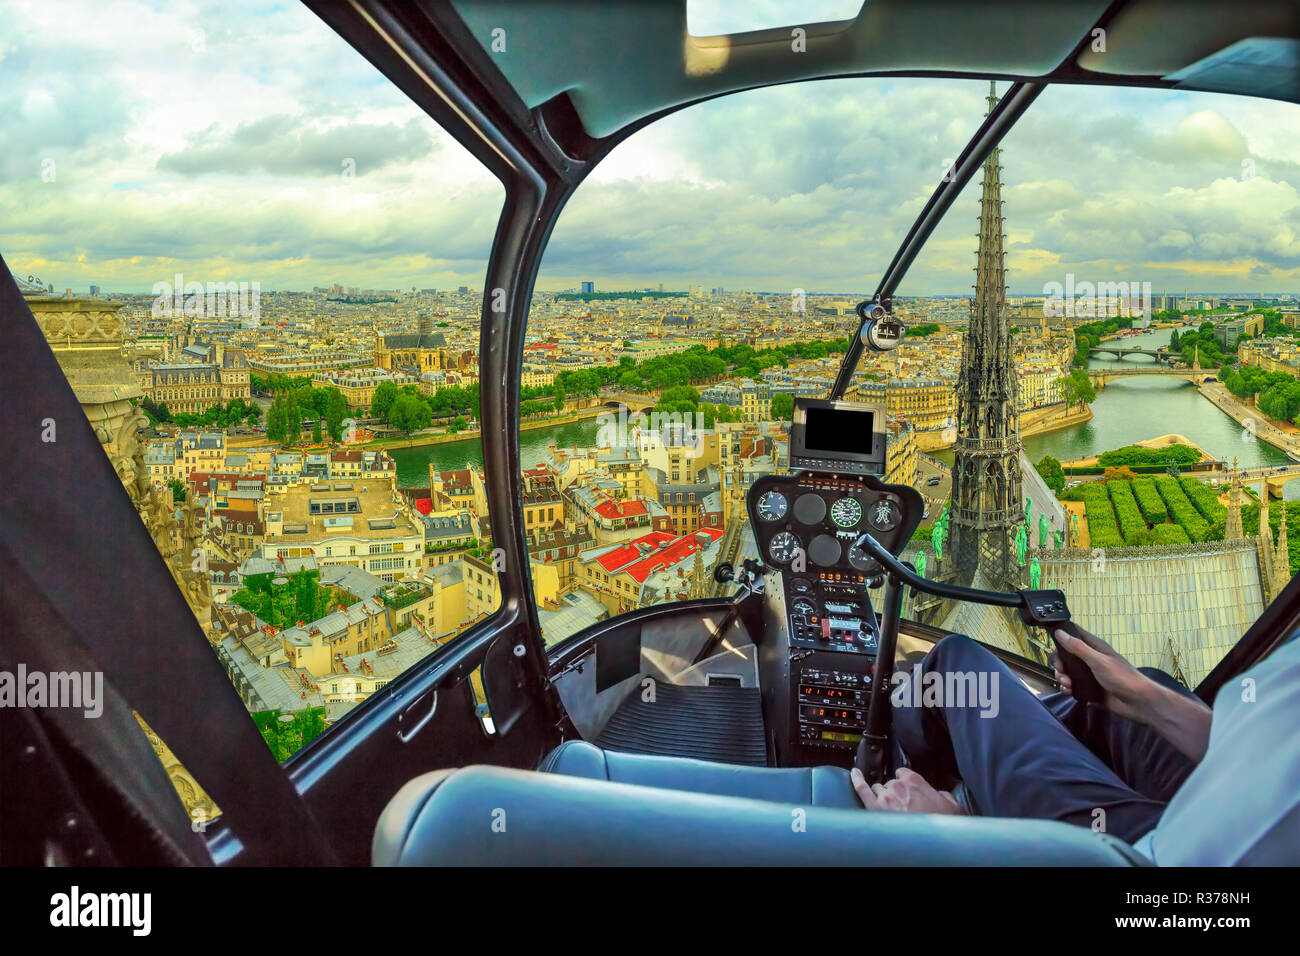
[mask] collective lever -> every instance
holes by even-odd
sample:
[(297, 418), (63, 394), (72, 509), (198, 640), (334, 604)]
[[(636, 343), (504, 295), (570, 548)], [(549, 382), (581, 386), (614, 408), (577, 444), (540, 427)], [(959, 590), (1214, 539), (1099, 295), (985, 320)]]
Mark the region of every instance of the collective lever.
[(869, 533), (862, 533), (854, 546), (869, 554), (884, 567), (891, 577), (918, 590), (941, 597), (989, 605), (1015, 608), (1026, 625), (1045, 629), (1056, 644), (1058, 657), (1065, 674), (1071, 679), (1073, 697), (1083, 702), (1102, 703), (1105, 693), (1092, 671), (1084, 662), (1060, 646), (1054, 633), (1058, 628), (1081, 640), (1079, 628), (1071, 619), (1065, 595), (1057, 589), (1023, 590), (1011, 593), (989, 591), (934, 581), (921, 577), (900, 561)]

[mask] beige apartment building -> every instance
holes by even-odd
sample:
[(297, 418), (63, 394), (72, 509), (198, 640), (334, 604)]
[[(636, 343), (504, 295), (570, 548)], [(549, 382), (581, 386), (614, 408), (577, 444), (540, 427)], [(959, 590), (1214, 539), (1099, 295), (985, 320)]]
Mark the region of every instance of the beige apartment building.
[(345, 563), (360, 568), (388, 582), (416, 574), (421, 566), (425, 539), (424, 526), (407, 509), (391, 477), (348, 481), (329, 481), (273, 487), (265, 500), (265, 532), (261, 554), (268, 559), (314, 556), (321, 567)]
[(337, 658), (382, 651), (394, 636), (412, 625), (413, 619), (428, 620), (433, 617), (434, 588), (425, 582), (410, 581), (391, 585), (368, 598), (332, 612), (319, 620), (285, 630), (279, 634), (288, 663), (293, 667), (304, 668), (317, 678), (338, 672)]
[(250, 402), (250, 372), (246, 356), (239, 350), (228, 349), (222, 344), (205, 344), (191, 341), (183, 345), (190, 337), (178, 337), (173, 349), (169, 351), (171, 362), (142, 364), (137, 370), (141, 387), (156, 405), (166, 405), (170, 413), (200, 414), (210, 407), (226, 404), (236, 398)]
[(907, 421), (915, 428), (921, 430), (941, 429), (954, 423), (957, 412), (956, 377), (941, 377), (908, 379), (892, 378), (884, 382), (860, 382), (858, 397), (860, 401), (885, 405), (888, 417)]
[(1237, 356), (1240, 364), (1256, 366), (1267, 372), (1279, 372), (1300, 377), (1300, 344), (1290, 339), (1259, 339), (1241, 342), (1238, 347)]
[(323, 371), (313, 375), (313, 383), (318, 387), (335, 387), (342, 393), (350, 409), (368, 411), (371, 405), (375, 391), (383, 382), (392, 382), (399, 387), (409, 384), (417, 384), (417, 378), (399, 371), (391, 371), (379, 368), (355, 368), (351, 369)]

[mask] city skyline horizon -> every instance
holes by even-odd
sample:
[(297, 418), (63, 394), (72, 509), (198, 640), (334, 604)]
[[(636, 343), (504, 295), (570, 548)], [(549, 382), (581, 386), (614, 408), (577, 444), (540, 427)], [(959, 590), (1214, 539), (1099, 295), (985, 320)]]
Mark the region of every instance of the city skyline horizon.
[[(332, 282), (328, 284), (314, 283), (309, 287), (258, 286), (262, 293), (312, 294), (316, 289), (330, 290), (334, 285), (344, 289), (378, 293), (425, 294), (475, 294), (472, 285), (469, 293), (459, 293), (453, 288), (424, 287), (366, 286)], [(1300, 285), (1293, 289), (1272, 290), (1258, 289), (1241, 290), (1221, 288), (1168, 288), (1151, 292), (1156, 296), (1279, 299), (1300, 298)], [(657, 289), (635, 284), (622, 288), (600, 288), (601, 280), (581, 280), (572, 286), (546, 288), (534, 287), (534, 295), (575, 294), (623, 294), (637, 292), (690, 296), (689, 289)], [(61, 290), (97, 287), (103, 292), (113, 295), (147, 296), (160, 294), (156, 288), (145, 289), (124, 284), (84, 283), (80, 286), (71, 286), (36, 276), (45, 285), (54, 285), (54, 295), (65, 294)], [(700, 286), (700, 296), (707, 297), (739, 295), (790, 296), (794, 289), (770, 289), (711, 287)], [(894, 301), (934, 299), (973, 299), (973, 292), (946, 292), (895, 294)], [(805, 289), (800, 290), (807, 296), (869, 299), (873, 293), (869, 291)], [(1009, 286), (1006, 295), (1015, 298), (1051, 298), (1054, 293), (1042, 290), (1028, 291)], [(582, 281), (596, 281), (597, 287), (593, 293), (580, 293)], [(16, 278), (28, 278), (24, 274), (10, 269)], [(720, 288), (722, 292), (712, 293), (711, 288)], [(218, 282), (236, 280), (208, 280)]]

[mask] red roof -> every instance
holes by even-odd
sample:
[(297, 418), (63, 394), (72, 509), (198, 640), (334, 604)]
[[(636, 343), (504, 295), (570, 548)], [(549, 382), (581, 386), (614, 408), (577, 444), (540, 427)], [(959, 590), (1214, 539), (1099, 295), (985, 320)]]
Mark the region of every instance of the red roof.
[[(643, 583), (653, 572), (671, 567), (702, 550), (700, 543), (696, 539), (698, 534), (706, 534), (713, 542), (722, 537), (722, 529), (701, 527), (700, 531), (679, 537), (663, 532), (653, 532), (636, 539), (598, 558), (599, 563), (610, 573), (620, 572), (626, 573), (639, 583)], [(638, 543), (651, 545), (655, 549), (643, 556), (637, 547)]]
[(635, 545), (642, 544), (657, 547), (662, 542), (673, 541), (674, 535), (663, 532), (651, 532), (638, 538), (631, 540), (599, 557), (597, 560), (606, 571), (612, 573), (620, 568), (641, 557), (641, 552)]
[(415, 502), (416, 510), (423, 515), (428, 515), (432, 510), (433, 501), (428, 498), (418, 498)]
[(595, 510), (601, 516), (608, 519), (624, 517), (634, 517), (647, 514), (647, 510), (643, 502), (639, 499), (624, 501), (607, 500), (598, 505)]

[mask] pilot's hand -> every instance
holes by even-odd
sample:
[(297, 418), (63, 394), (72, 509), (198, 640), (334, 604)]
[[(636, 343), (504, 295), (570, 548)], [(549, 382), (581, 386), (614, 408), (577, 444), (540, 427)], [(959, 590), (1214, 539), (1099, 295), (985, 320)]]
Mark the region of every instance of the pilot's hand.
[[(1105, 693), (1104, 706), (1114, 714), (1130, 719), (1145, 722), (1145, 716), (1155, 683), (1145, 676), (1107, 643), (1084, 629), (1078, 628), (1083, 640), (1074, 637), (1063, 630), (1057, 629), (1055, 635), (1061, 647), (1074, 655), (1090, 669)], [(1057, 680), (1067, 693), (1073, 693), (1072, 680), (1064, 673), (1058, 655), (1054, 654), (1052, 660)]]
[(936, 790), (918, 773), (908, 768), (899, 768), (894, 778), (883, 784), (869, 785), (861, 771), (855, 767), (850, 774), (852, 783), (866, 809), (902, 812), (925, 813), (960, 814), (965, 812), (950, 792)]

